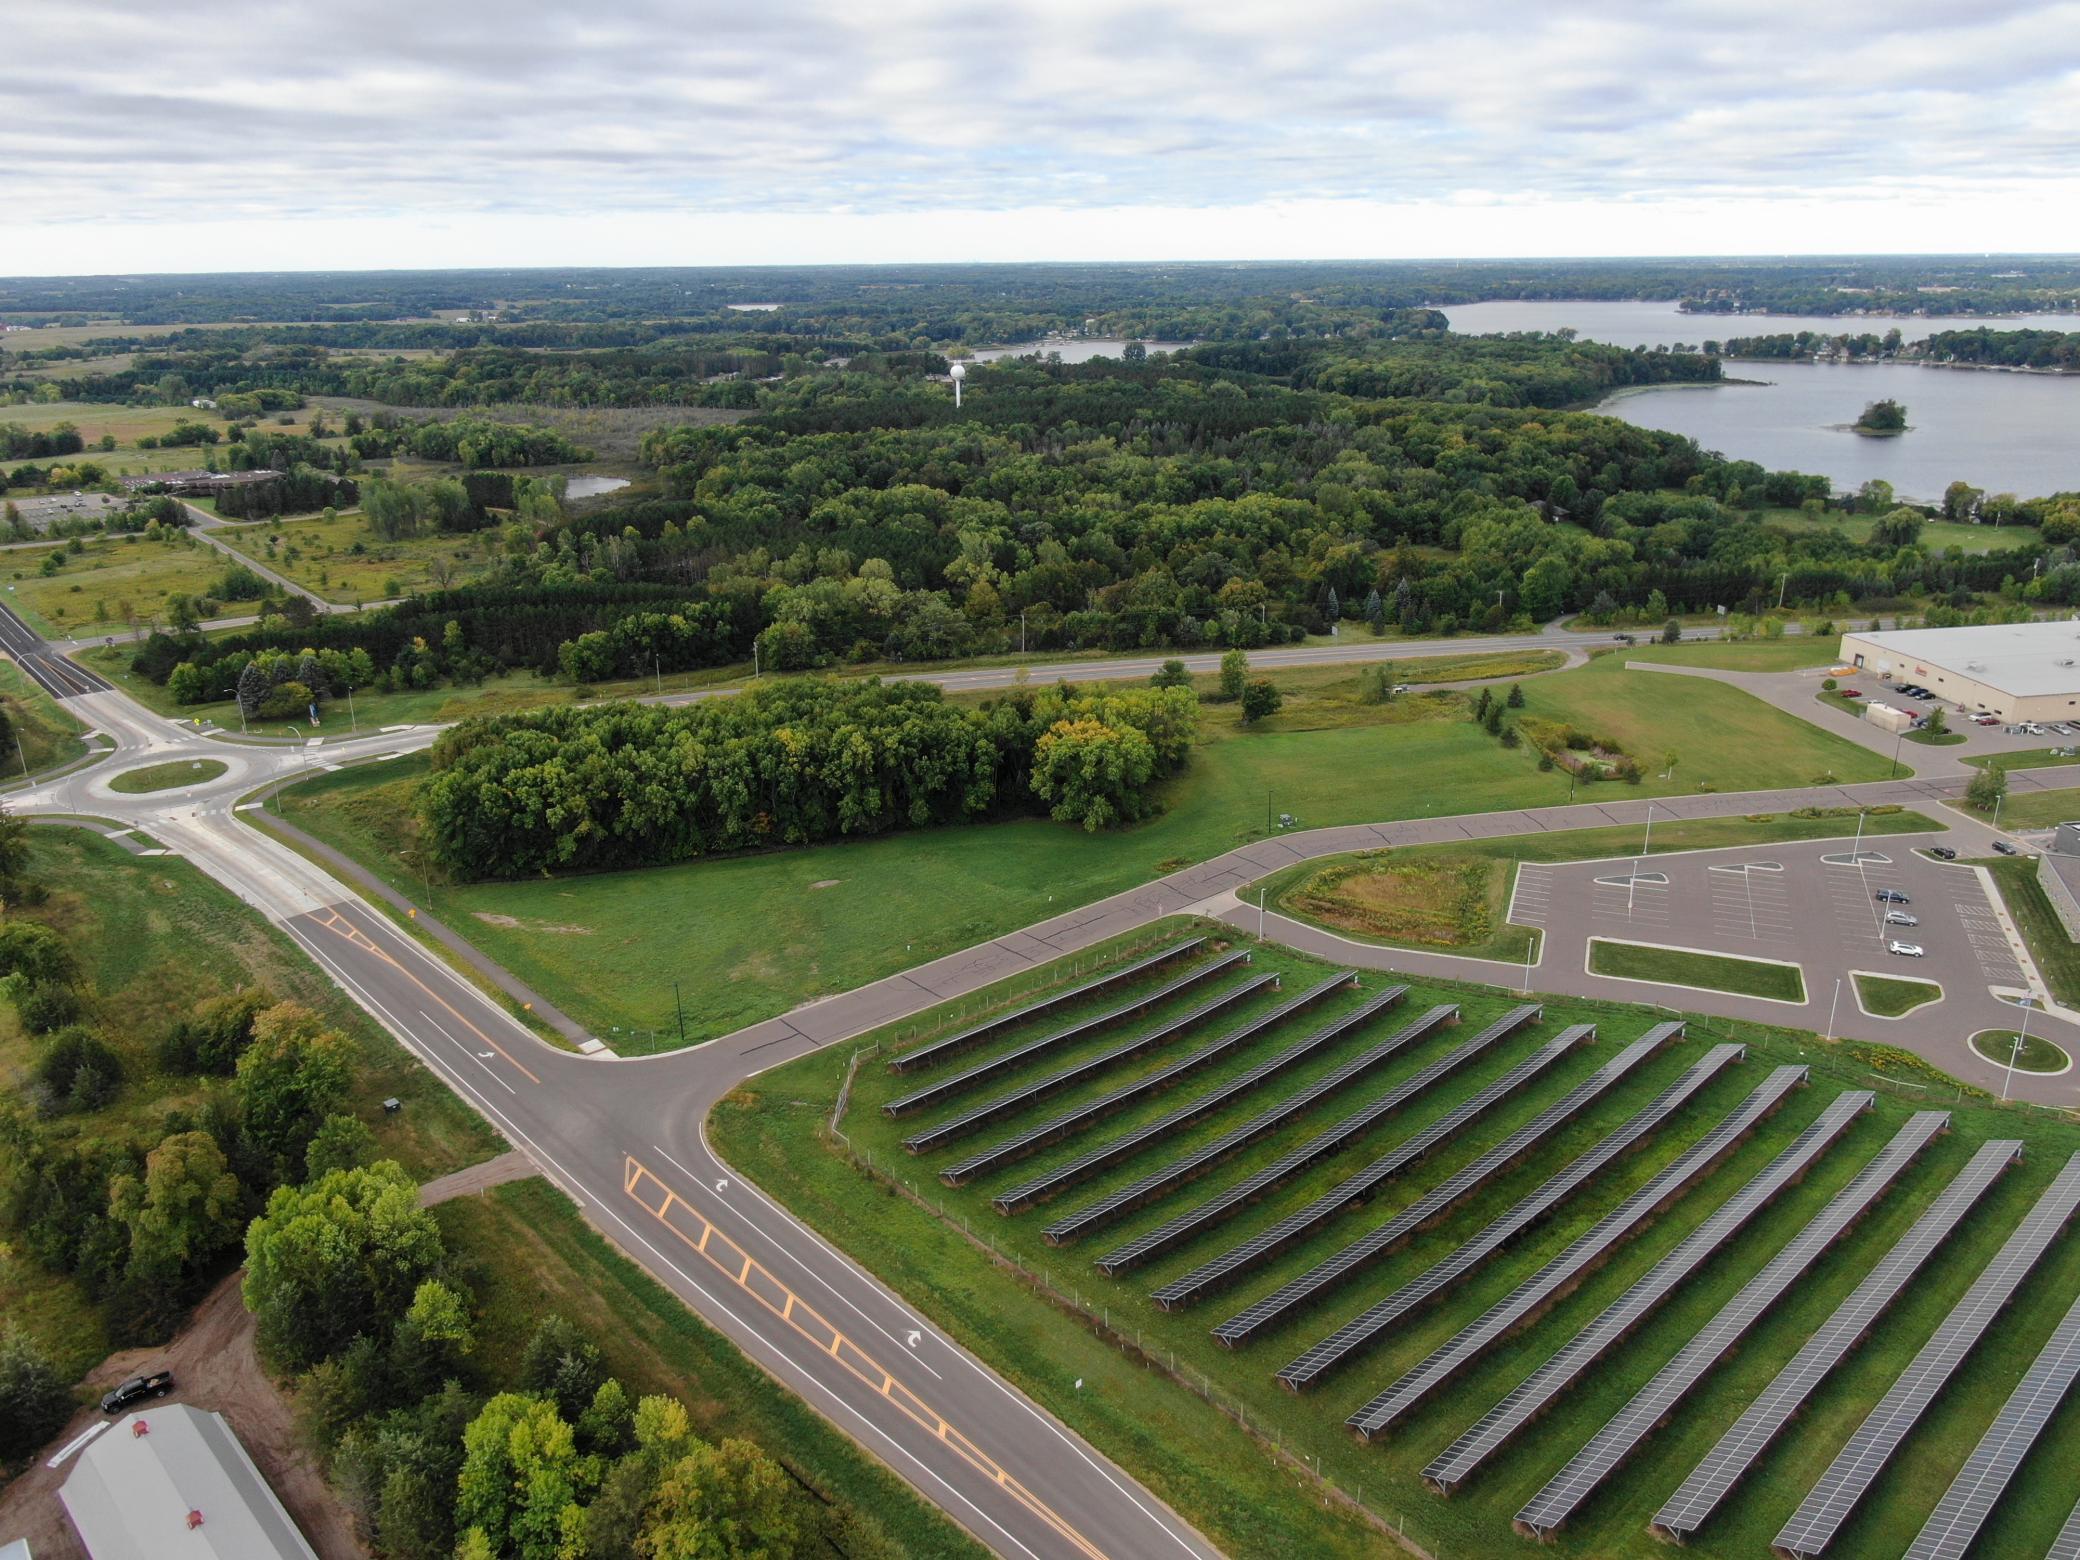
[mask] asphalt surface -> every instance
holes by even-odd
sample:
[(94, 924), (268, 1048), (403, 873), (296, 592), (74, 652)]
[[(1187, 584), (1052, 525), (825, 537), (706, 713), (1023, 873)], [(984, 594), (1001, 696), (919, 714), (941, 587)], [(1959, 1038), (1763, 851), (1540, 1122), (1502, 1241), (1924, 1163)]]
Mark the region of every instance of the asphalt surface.
[[(115, 691), (81, 687), (57, 695), (117, 744), (112, 757), (15, 792), (15, 811), (104, 818), (145, 832), (281, 924), (345, 990), (580, 1205), (590, 1219), (699, 1314), (993, 1549), (1007, 1555), (1150, 1557), (1216, 1553), (1185, 1521), (718, 1158), (703, 1135), (710, 1107), (744, 1080), (781, 1063), (1187, 909), (1225, 916), (1254, 931), (1257, 916), (1236, 890), (1294, 861), (1389, 844), (1643, 822), (1649, 804), (1662, 816), (1714, 816), (1856, 801), (1919, 804), (1962, 790), (1961, 778), (1572, 806), (1305, 832), (1257, 842), (1151, 883), (677, 1054), (640, 1059), (582, 1056), (547, 1045), (328, 870), (236, 818), (242, 797), (305, 769), (379, 758), (429, 744), (431, 727), (332, 737), (299, 748), (241, 743), (154, 716)], [(1366, 642), (1258, 654), (1257, 667), (1504, 649), (1517, 641)], [(230, 766), (219, 779), (181, 791), (127, 797), (109, 789), (108, 776), (141, 764), (206, 755)], [(1166, 657), (1032, 667), (1031, 678), (1143, 677)], [(11, 618), (4, 647), (67, 686), (62, 662)], [(2073, 1078), (2024, 1080), (2017, 1093), (2062, 1106), (2080, 1099)], [(1466, 975), (1466, 963), (1371, 948), (1373, 961)], [(1018, 679), (1012, 667), (935, 675), (951, 687), (997, 686)], [(1656, 989), (1690, 1007), (1722, 1012), (1706, 994)], [(1286, 922), (1272, 929), (1302, 948), (1319, 934)], [(1585, 642), (1548, 633), (1522, 641), (1543, 648)], [(1882, 1037), (1920, 1048), (1904, 1020)], [(1959, 835), (1990, 842), (1984, 826), (1961, 820)], [(1548, 963), (1536, 983), (1557, 990), (1558, 967)], [(2026, 773), (2010, 777), (2018, 790), (2042, 783)], [(1508, 985), (1491, 967), (1472, 976)]]
[(106, 680), (57, 654), (36, 634), (32, 631), (11, 606), (0, 602), (0, 646), (40, 688), (58, 700), (82, 694), (107, 691), (112, 687)]

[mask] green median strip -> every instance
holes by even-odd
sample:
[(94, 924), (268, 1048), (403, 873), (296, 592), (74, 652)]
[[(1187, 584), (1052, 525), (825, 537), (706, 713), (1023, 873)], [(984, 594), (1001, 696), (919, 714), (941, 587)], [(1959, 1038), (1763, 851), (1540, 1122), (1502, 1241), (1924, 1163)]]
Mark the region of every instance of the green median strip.
[(1974, 1051), (1985, 1060), (2004, 1068), (2012, 1064), (2016, 1071), (2040, 1074), (2059, 1074), (2067, 1070), (2071, 1060), (2060, 1047), (2036, 1035), (2020, 1036), (2018, 1031), (2001, 1029), (1982, 1031), (1971, 1036), (1970, 1042)]
[(1869, 1015), (1888, 1018), (1901, 1017), (1918, 1007), (1940, 1000), (1943, 988), (1933, 982), (1862, 974), (1853, 975), (1860, 1004)]
[(141, 794), (196, 785), (215, 779), (227, 771), (228, 765), (219, 759), (180, 760), (129, 770), (112, 777), (109, 783), (112, 790), (126, 794)]
[(1623, 979), (1701, 988), (1789, 1003), (1804, 1003), (1806, 994), (1801, 969), (1797, 965), (1747, 959), (1687, 949), (1593, 938), (1589, 941), (1589, 968), (1591, 973)]

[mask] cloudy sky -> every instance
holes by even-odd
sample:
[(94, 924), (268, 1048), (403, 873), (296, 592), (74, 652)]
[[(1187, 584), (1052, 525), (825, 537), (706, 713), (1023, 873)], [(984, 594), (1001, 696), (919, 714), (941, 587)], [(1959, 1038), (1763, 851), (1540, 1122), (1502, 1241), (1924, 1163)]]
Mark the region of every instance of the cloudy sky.
[(2011, 0), (1405, 0), (1188, 0), (1108, 4), (1082, 0), (691, 0), (368, 0), (251, 5), (193, 0), (50, 0), (8, 6), (0, 62), (0, 273), (596, 263), (777, 263), (851, 260), (1313, 257), (2080, 249), (2080, 4)]

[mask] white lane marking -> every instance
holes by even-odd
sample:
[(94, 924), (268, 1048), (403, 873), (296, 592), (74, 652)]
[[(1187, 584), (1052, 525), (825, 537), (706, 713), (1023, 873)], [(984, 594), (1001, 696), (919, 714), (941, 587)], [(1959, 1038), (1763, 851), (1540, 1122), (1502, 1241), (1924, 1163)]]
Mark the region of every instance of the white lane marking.
[(486, 1064), (485, 1058), (494, 1055), (494, 1052), (477, 1053), (457, 1040), (429, 1014), (422, 1009), (419, 1016), (437, 1032), (472, 1060), (510, 1094), (517, 1094), (516, 1090)]

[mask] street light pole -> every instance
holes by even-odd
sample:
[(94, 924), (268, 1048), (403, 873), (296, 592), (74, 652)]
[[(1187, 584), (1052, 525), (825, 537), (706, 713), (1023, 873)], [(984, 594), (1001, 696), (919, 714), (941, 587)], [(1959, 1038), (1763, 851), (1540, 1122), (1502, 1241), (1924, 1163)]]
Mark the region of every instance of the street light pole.
[(350, 707), (350, 733), (358, 733), (358, 717), (355, 710), (352, 685), (348, 682), (346, 689)]
[(661, 676), (661, 656), (659, 652), (653, 651), (653, 658), (656, 677), (656, 689), (660, 697), (662, 693)]
[(242, 699), (238, 699), (235, 687), (227, 687), (224, 692), (233, 696), (241, 717), (241, 723), (242, 735), (249, 735), (246, 713), (244, 709)]
[(1833, 997), (1831, 1001), (1827, 1033), (1827, 1037), (1831, 1039), (1835, 1036), (1835, 1020), (1842, 983), (1841, 977), (1837, 976), (1835, 981)]
[(2004, 1103), (2009, 1098), (2013, 1075), (2021, 1046), (2026, 1043), (2028, 1018), (2033, 1008), (2033, 999), (2026, 995), (2020, 1001), (2024, 1016), (2021, 1027), (2011, 1048), (2011, 1054), (2006, 1071), (2001, 1098)]
[(1640, 869), (1641, 857), (1650, 853), (1651, 839), (1652, 804), (1650, 801), (1648, 812), (1645, 837), (1642, 853), (1634, 857), (1632, 873), (1628, 876), (1628, 920), (1632, 914), (1636, 884)]
[(1890, 778), (1896, 778), (1898, 773), (1900, 752), (1906, 732), (1903, 728), (1896, 736), (1895, 751)]

